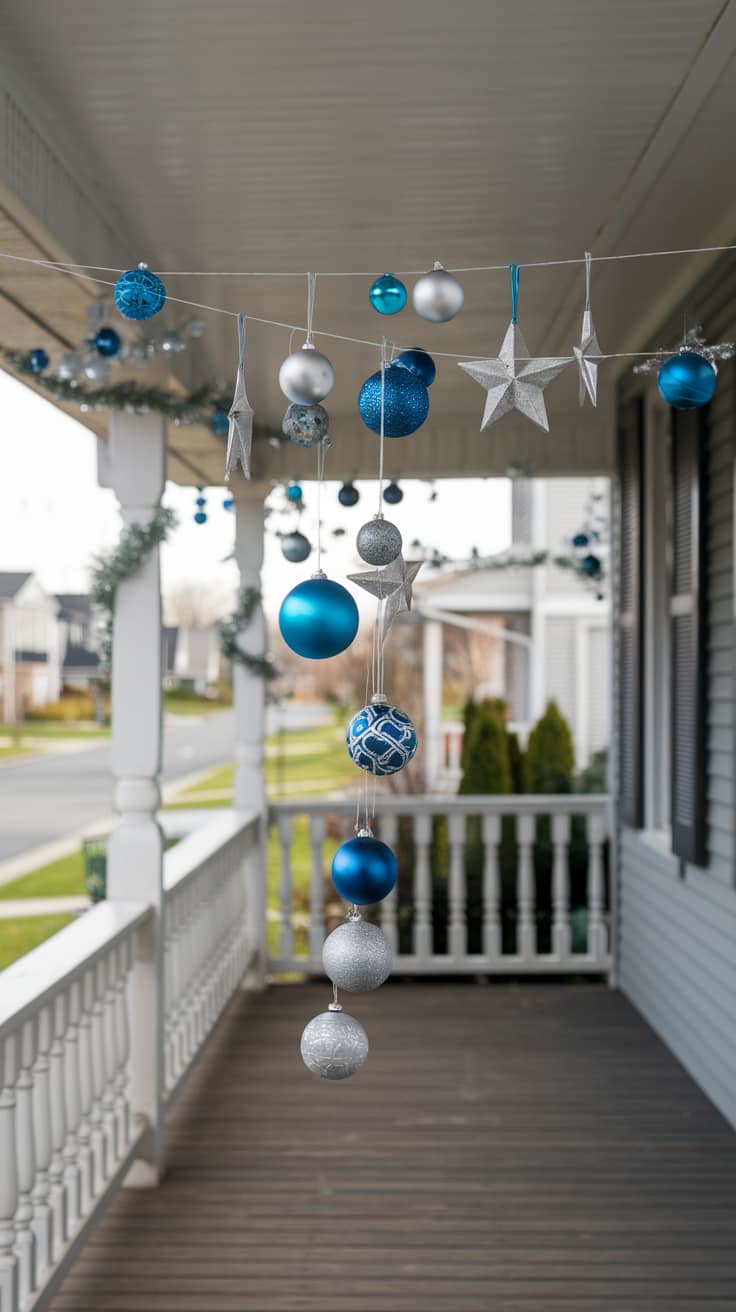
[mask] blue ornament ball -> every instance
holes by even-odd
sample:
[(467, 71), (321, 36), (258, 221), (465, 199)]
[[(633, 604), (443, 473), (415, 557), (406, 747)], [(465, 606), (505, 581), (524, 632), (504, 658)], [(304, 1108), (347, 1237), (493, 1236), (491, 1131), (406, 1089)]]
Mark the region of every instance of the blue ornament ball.
[(588, 577), (595, 578), (599, 576), (601, 571), (601, 562), (599, 558), (593, 554), (588, 554), (583, 559), (581, 563), (582, 572)]
[[(386, 437), (395, 438), (407, 436), (416, 431), (426, 420), (429, 409), (429, 397), (427, 389), (421, 379), (405, 368), (392, 364), (385, 372), (384, 421), (384, 432)], [(374, 432), (380, 435), (381, 421), (381, 371), (379, 370), (368, 378), (362, 385), (358, 400), (359, 411), (365, 425)]]
[(348, 754), (354, 763), (368, 773), (378, 776), (392, 775), (403, 769), (411, 760), (417, 751), (417, 734), (412, 722), (404, 712), (385, 703), (371, 704), (361, 709), (349, 722), (346, 737)]
[(222, 504), (224, 511), (231, 511), (233, 508), (234, 502), (232, 497), (224, 497)]
[(217, 409), (213, 414), (210, 423), (211, 431), (217, 436), (223, 437), (227, 435), (229, 431), (229, 419), (228, 414), (225, 410)]
[(374, 281), (369, 292), (369, 298), (374, 310), (383, 315), (392, 315), (401, 311), (407, 303), (407, 291), (405, 285), (391, 273), (386, 273)]
[(108, 326), (104, 326), (99, 329), (94, 338), (94, 346), (98, 353), (105, 358), (114, 358), (119, 354), (121, 347), (121, 339), (118, 333), (112, 328)]
[(431, 386), (436, 376), (436, 365), (430, 354), (421, 348), (417, 347), (412, 347), (400, 353), (391, 364), (408, 370), (422, 381), (427, 388)]
[(700, 407), (708, 403), (715, 393), (717, 375), (714, 367), (706, 358), (697, 352), (682, 350), (664, 363), (658, 374), (657, 382), (660, 393), (665, 401), (674, 408), (686, 410)]
[(357, 634), (359, 619), (358, 609), (352, 595), (339, 584), (322, 576), (315, 576), (298, 585), (287, 594), (282, 603), (279, 614), (279, 627), (283, 638), (289, 648), (302, 657), (317, 660), (335, 656), (349, 647)]
[(302, 498), (302, 489), (300, 485), (296, 484), (290, 484), (287, 489), (287, 498), (292, 502), (299, 502)]
[(338, 500), (341, 505), (347, 507), (351, 507), (357, 504), (360, 498), (359, 492), (352, 482), (347, 482), (338, 490)]
[(197, 511), (194, 515), (194, 522), (199, 525), (206, 523), (207, 519), (207, 515), (202, 511)]
[(206, 506), (206, 499), (202, 494), (196, 498), (195, 504), (200, 508)]
[(143, 320), (151, 318), (163, 308), (166, 300), (166, 292), (163, 282), (148, 269), (147, 265), (140, 263), (137, 268), (128, 270), (118, 278), (114, 291), (114, 298), (117, 308), (124, 317), (134, 320)]
[(388, 504), (393, 505), (399, 504), (403, 499), (404, 494), (398, 483), (392, 482), (384, 489), (383, 496), (384, 501)]
[(40, 374), (44, 372), (49, 364), (49, 357), (46, 351), (42, 348), (36, 348), (30, 352), (29, 362), (31, 369), (34, 374)]
[(582, 548), (588, 546), (590, 541), (588, 533), (583, 532), (577, 532), (572, 538), (572, 546), (575, 548)]
[(341, 845), (335, 854), (332, 864), (332, 878), (336, 891), (345, 901), (359, 905), (372, 905), (384, 899), (394, 888), (398, 872), (396, 857), (389, 846), (371, 835), (366, 834), (357, 836)]

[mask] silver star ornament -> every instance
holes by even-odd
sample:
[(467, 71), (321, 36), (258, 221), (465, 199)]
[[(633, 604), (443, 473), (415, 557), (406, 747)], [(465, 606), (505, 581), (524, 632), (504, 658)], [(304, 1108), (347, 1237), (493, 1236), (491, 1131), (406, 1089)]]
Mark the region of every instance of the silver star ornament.
[(238, 321), (239, 360), (234, 395), (228, 418), (229, 422), (225, 469), (225, 479), (229, 480), (231, 472), (240, 464), (245, 477), (250, 478), (251, 453), (253, 433), (254, 412), (248, 400), (245, 383), (244, 351), (245, 347), (245, 315), (239, 314)]
[(543, 394), (544, 388), (570, 364), (573, 357), (531, 358), (525, 340), (517, 324), (512, 320), (509, 325), (497, 358), (461, 362), (459, 366), (486, 389), (487, 397), (481, 425), (481, 432), (515, 409), (548, 432), (549, 426)]
[(583, 313), (580, 345), (573, 347), (574, 355), (579, 369), (579, 404), (584, 405), (586, 394), (595, 408), (597, 404), (597, 385), (598, 365), (597, 360), (602, 354), (596, 333), (591, 310), (587, 307)]
[(384, 567), (347, 576), (349, 580), (376, 597), (383, 606), (383, 614), (381, 626), (382, 639), (385, 640), (397, 615), (410, 610), (413, 598), (413, 585), (424, 561), (414, 561), (406, 562), (400, 554), (396, 559)]

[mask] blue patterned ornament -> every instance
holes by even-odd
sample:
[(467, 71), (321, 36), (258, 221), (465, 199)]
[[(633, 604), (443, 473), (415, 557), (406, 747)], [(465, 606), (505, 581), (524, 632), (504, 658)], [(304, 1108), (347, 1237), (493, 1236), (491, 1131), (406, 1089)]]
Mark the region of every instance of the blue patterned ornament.
[(426, 387), (430, 387), (436, 378), (436, 365), (430, 354), (421, 348), (413, 347), (401, 352), (391, 364), (407, 369), (421, 380)]
[(348, 648), (356, 637), (359, 621), (359, 613), (354, 599), (343, 586), (318, 574), (298, 585), (283, 599), (279, 614), (279, 627), (284, 641), (296, 654), (309, 659), (325, 659), (336, 655)]
[(396, 857), (389, 846), (368, 833), (362, 833), (338, 847), (332, 862), (332, 878), (336, 891), (345, 901), (359, 905), (372, 905), (382, 900), (390, 894), (396, 883), (398, 871)]
[(352, 482), (348, 481), (338, 490), (338, 500), (341, 505), (347, 507), (351, 507), (357, 504), (360, 498), (359, 492)]
[(681, 350), (664, 363), (658, 374), (657, 383), (660, 393), (665, 401), (674, 408), (687, 410), (703, 406), (711, 400), (715, 391), (717, 375), (715, 367), (702, 355), (694, 351)]
[(46, 351), (42, 348), (36, 348), (30, 352), (29, 361), (32, 372), (39, 375), (45, 371), (49, 364), (49, 357)]
[(402, 711), (384, 702), (377, 702), (363, 707), (349, 722), (346, 737), (348, 753), (353, 762), (363, 770), (375, 776), (393, 775), (404, 768), (411, 761), (417, 750), (417, 734), (410, 718)]
[[(427, 389), (421, 379), (407, 369), (394, 363), (385, 370), (384, 431), (386, 437), (395, 438), (407, 436), (419, 429), (426, 419), (429, 411), (429, 397)], [(359, 393), (358, 406), (361, 417), (366, 426), (378, 435), (381, 430), (381, 371), (379, 370), (364, 382)]]
[(118, 333), (112, 328), (108, 326), (103, 326), (97, 332), (94, 337), (94, 346), (98, 353), (105, 358), (114, 358), (119, 354), (121, 347), (121, 339)]
[(401, 311), (407, 303), (407, 291), (405, 285), (391, 273), (386, 273), (374, 281), (369, 292), (369, 298), (374, 310), (383, 315), (393, 315)]
[(118, 278), (114, 291), (114, 298), (117, 308), (124, 317), (134, 320), (143, 320), (151, 318), (163, 308), (166, 300), (166, 292), (163, 282), (149, 270), (145, 263), (140, 263), (137, 268), (128, 270)]

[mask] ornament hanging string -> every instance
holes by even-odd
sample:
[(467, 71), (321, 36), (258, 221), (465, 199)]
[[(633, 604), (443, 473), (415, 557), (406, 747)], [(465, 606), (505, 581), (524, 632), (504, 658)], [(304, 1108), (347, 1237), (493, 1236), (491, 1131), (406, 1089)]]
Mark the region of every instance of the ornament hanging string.
[(584, 308), (585, 312), (589, 312), (591, 308), (590, 295), (591, 278), (592, 256), (590, 252), (586, 250), (585, 255), (585, 304)]
[(306, 337), (305, 346), (313, 346), (313, 331), (312, 333), (315, 300), (316, 296), (316, 273), (307, 273), (307, 314)]
[(512, 262), (509, 266), (509, 270), (511, 285), (511, 303), (512, 307), (511, 320), (513, 324), (517, 324), (518, 306), (518, 299), (520, 276), (520, 267), (516, 264)]

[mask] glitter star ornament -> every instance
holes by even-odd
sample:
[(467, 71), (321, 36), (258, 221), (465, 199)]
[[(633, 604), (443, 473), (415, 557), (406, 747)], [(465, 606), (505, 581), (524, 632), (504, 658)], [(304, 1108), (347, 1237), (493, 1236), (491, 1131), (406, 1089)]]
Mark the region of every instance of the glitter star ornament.
[(246, 393), (244, 360), (246, 321), (244, 314), (238, 314), (238, 350), (239, 358), (234, 397), (228, 416), (228, 439), (226, 455), (225, 480), (229, 479), (230, 475), (239, 463), (246, 478), (250, 478), (251, 451), (252, 445), (254, 413), (251, 407)]
[(571, 363), (572, 357), (532, 358), (517, 322), (517, 306), (519, 270), (513, 263), (510, 267), (512, 287), (512, 316), (498, 356), (490, 359), (461, 362), (459, 366), (486, 389), (487, 397), (481, 424), (481, 432), (515, 409), (548, 432), (549, 426), (543, 393), (546, 386), (552, 381)]
[(597, 359), (602, 355), (594, 325), (590, 303), (590, 278), (592, 257), (590, 252), (585, 252), (586, 283), (586, 298), (582, 321), (580, 345), (572, 348), (579, 372), (579, 404), (583, 406), (587, 395), (594, 407), (597, 405), (597, 384), (598, 366)]
[(413, 597), (413, 586), (423, 561), (406, 562), (400, 553), (392, 562), (381, 568), (347, 576), (350, 581), (361, 587), (384, 604), (380, 630), (384, 642), (397, 615), (401, 613), (410, 611)]

